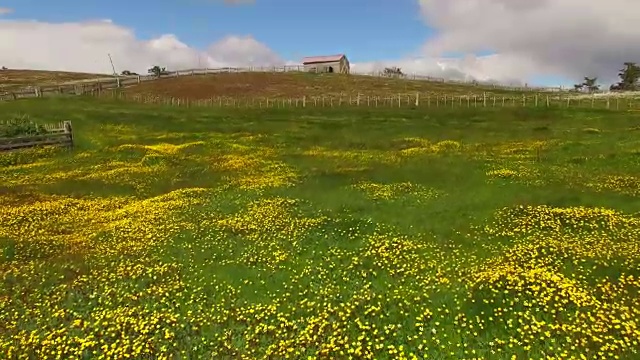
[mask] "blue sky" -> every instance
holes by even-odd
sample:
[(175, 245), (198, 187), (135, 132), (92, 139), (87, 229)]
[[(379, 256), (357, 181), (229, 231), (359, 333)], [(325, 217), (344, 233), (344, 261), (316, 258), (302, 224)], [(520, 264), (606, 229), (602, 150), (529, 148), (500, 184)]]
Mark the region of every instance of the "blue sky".
[[(418, 0), (325, 0), (321, 1), (277, 0), (257, 0), (251, 4), (228, 5), (222, 0), (58, 0), (0, 0), (0, 7), (13, 9), (13, 13), (4, 16), (5, 19), (31, 19), (49, 23), (72, 22), (110, 19), (116, 24), (133, 29), (138, 39), (153, 39), (165, 34), (173, 34), (190, 46), (204, 50), (208, 45), (229, 35), (241, 36), (250, 35), (280, 55), (283, 59), (296, 62), (305, 56), (345, 53), (352, 62), (363, 63), (382, 60), (392, 61), (411, 58), (418, 54), (421, 48), (437, 32), (428, 26), (421, 16)], [(532, 85), (545, 85), (570, 84), (568, 80), (553, 76), (539, 76), (529, 80)], [(462, 54), (443, 54), (447, 56), (458, 57)], [(489, 50), (475, 55), (488, 55)]]
[(229, 34), (242, 35), (251, 35), (277, 52), (285, 59), (298, 60), (305, 55), (345, 53), (354, 61), (366, 61), (399, 58), (416, 51), (433, 32), (420, 19), (417, 0), (325, 0), (320, 2), (288, 0), (258, 0), (252, 5), (225, 5), (222, 0), (163, 0), (159, 1), (89, 0), (5, 0), (0, 4), (14, 9), (13, 18), (30, 18), (48, 22), (79, 21), (90, 19), (110, 19), (119, 24), (133, 28), (140, 38), (151, 38), (167, 33), (174, 33), (183, 41), (195, 47), (204, 48), (213, 41)]

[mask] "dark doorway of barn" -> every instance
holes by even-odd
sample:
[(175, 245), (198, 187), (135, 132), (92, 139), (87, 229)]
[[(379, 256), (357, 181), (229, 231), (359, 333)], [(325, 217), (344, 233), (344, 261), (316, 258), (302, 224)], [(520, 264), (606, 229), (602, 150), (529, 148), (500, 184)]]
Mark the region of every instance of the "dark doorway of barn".
[(329, 66), (328, 68), (328, 72), (331, 73), (333, 73), (333, 67)]

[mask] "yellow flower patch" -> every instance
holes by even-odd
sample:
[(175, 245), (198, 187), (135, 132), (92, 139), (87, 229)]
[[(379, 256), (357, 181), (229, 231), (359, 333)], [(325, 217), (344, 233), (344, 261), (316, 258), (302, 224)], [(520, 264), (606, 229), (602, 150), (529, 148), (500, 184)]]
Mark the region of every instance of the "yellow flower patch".
[[(499, 211), (494, 222), (486, 226), (483, 232), (492, 238), (505, 237), (513, 239), (514, 243), (493, 258), (476, 265), (467, 278), (470, 287), (469, 300), (473, 305), (486, 309), (481, 315), (490, 321), (504, 323), (509, 327), (510, 337), (495, 339), (496, 344), (515, 344), (526, 348), (537, 345), (538, 340), (553, 341), (557, 349), (572, 349), (564, 355), (589, 352), (592, 356), (605, 357), (612, 351), (628, 351), (638, 346), (637, 337), (640, 333), (640, 325), (634, 319), (640, 318), (639, 302), (636, 293), (640, 283), (633, 273), (637, 273), (640, 251), (637, 241), (640, 235), (640, 219), (608, 209), (598, 208), (554, 208), (546, 206), (523, 206)], [(619, 268), (621, 272), (612, 278), (600, 277), (595, 268)], [(494, 247), (489, 243), (482, 246)]]
[[(60, 196), (42, 196), (37, 201), (8, 207), (0, 206), (0, 237), (16, 239), (19, 250), (16, 256), (48, 256), (55, 255), (60, 251), (73, 253), (80, 252), (94, 252), (105, 255), (123, 255), (136, 253), (172, 237), (181, 227), (176, 224), (171, 224), (168, 220), (173, 219), (173, 213), (182, 210), (197, 203), (201, 195), (211, 191), (204, 189), (182, 189), (158, 197), (142, 200), (128, 197), (82, 198), (77, 199)], [(37, 247), (37, 253), (30, 252)], [(25, 254), (19, 249), (25, 249)], [(8, 202), (8, 198), (1, 202)]]
[(408, 145), (405, 149), (400, 150), (400, 155), (407, 156), (426, 154), (455, 153), (464, 149), (460, 142), (452, 140), (445, 140), (437, 142), (432, 142), (427, 139), (419, 138), (406, 138), (402, 141)]
[(214, 164), (212, 168), (222, 171), (230, 171), (234, 173), (227, 177), (231, 185), (246, 190), (259, 190), (269, 188), (294, 186), (299, 180), (299, 176), (294, 168), (281, 161), (266, 157), (255, 155), (231, 154), (222, 156), (218, 163)]
[(409, 195), (417, 197), (421, 199), (432, 199), (442, 195), (440, 192), (433, 189), (429, 189), (421, 185), (408, 182), (385, 184), (370, 182), (362, 182), (352, 185), (353, 188), (363, 191), (369, 198), (376, 200), (391, 200), (399, 198), (399, 197)]
[(196, 142), (191, 142), (178, 145), (166, 143), (162, 143), (151, 145), (126, 144), (120, 146), (115, 150), (119, 151), (137, 149), (165, 154), (170, 155), (178, 154), (183, 150), (192, 147), (201, 146), (205, 144), (203, 141), (198, 141)]
[(296, 212), (297, 201), (292, 199), (280, 198), (258, 200), (249, 204), (246, 210), (229, 217), (219, 219), (211, 224), (216, 227), (242, 236), (253, 243), (251, 250), (244, 253), (241, 259), (249, 264), (259, 263), (273, 268), (279, 263), (286, 260), (292, 255), (291, 251), (300, 251), (300, 242), (309, 230), (322, 224), (328, 220), (326, 217), (307, 218)]

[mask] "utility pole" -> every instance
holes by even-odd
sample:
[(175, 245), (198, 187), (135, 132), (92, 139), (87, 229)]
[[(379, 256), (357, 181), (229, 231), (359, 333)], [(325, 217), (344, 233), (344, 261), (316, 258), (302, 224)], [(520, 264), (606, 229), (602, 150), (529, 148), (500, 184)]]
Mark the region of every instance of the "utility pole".
[(118, 75), (117, 73), (114, 66), (111, 55), (109, 53), (108, 55), (109, 59), (113, 72), (114, 76), (118, 77), (116, 76)]
[(118, 75), (115, 69), (112, 59), (111, 55), (108, 53), (109, 60), (113, 71), (113, 73), (116, 78), (117, 89), (118, 88), (120, 88), (120, 80)]

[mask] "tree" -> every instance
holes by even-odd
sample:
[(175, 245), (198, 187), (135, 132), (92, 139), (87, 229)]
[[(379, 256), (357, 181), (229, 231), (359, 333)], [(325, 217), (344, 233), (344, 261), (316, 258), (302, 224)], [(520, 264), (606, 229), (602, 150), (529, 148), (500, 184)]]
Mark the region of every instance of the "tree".
[(625, 91), (632, 91), (637, 90), (640, 86), (639, 82), (640, 78), (640, 66), (633, 62), (625, 62), (624, 64), (625, 68), (621, 69), (618, 75), (620, 77), (621, 81), (617, 84), (619, 89)]
[(620, 91), (623, 89), (621, 88), (619, 83), (615, 83), (617, 84), (612, 84), (609, 89), (611, 90), (609, 91)]
[(577, 84), (574, 85), (574, 87), (575, 91), (579, 91), (586, 90), (590, 93), (592, 93), (599, 90), (601, 86), (596, 84), (597, 80), (597, 77), (589, 78), (591, 77), (584, 77), (584, 79), (583, 83)]
[(597, 77), (590, 78), (585, 76), (583, 84), (587, 89), (590, 93), (597, 91), (600, 89), (600, 85), (598, 85), (596, 84), (597, 80)]
[(148, 73), (151, 74), (152, 74), (158, 77), (161, 75), (166, 73), (166, 68), (164, 67), (161, 68), (160, 66), (156, 65), (154, 65), (154, 66), (148, 69)]
[(383, 74), (384, 76), (393, 77), (404, 77), (404, 73), (401, 70), (401, 68), (395, 67), (387, 67), (383, 70)]

